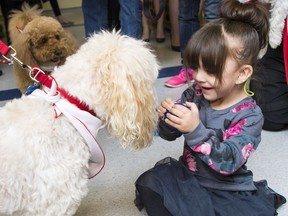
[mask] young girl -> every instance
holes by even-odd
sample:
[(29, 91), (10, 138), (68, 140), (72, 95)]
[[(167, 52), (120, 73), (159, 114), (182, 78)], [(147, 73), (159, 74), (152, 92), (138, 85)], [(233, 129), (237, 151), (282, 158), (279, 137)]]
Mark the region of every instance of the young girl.
[(258, 216), (271, 216), (277, 214), (276, 209), (286, 201), (284, 197), (278, 194), (268, 187), (266, 181), (254, 182), (252, 173), (245, 165), (250, 155), (256, 150), (261, 139), (261, 131), (263, 123), (263, 116), (260, 109), (251, 98), (252, 94), (246, 86), (256, 64), (259, 51), (266, 46), (268, 27), (268, 12), (265, 6), (257, 1), (223, 0), (220, 4), (220, 19), (211, 21), (194, 34), (187, 45), (184, 57), (184, 62), (187, 68), (193, 69), (195, 84), (184, 92), (181, 100), (183, 104), (176, 103), (170, 98), (165, 99), (161, 104), (158, 111), (160, 118), (158, 130), (161, 137), (171, 141), (182, 134), (185, 139), (183, 155), (177, 160), (168, 157), (160, 161), (151, 169), (142, 174), (136, 182), (137, 196), (135, 202), (139, 209), (145, 207), (149, 216), (232, 216)]

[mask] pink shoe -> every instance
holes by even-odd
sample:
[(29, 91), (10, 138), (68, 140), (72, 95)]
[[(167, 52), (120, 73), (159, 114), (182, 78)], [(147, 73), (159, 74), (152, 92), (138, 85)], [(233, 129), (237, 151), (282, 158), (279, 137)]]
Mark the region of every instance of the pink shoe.
[[(179, 87), (183, 85), (187, 82), (185, 72), (185, 68), (182, 68), (179, 73), (179, 74), (176, 75), (172, 77), (166, 81), (165, 82), (165, 86), (172, 87), (172, 88)], [(193, 75), (192, 77), (193, 71), (192, 69), (188, 69), (188, 75), (190, 80), (193, 80)]]

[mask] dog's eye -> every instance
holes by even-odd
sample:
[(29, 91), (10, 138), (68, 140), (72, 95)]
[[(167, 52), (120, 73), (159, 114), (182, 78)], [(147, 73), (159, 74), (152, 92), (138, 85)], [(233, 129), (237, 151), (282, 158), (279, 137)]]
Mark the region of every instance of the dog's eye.
[(43, 44), (47, 43), (48, 40), (47, 37), (43, 37), (40, 39), (40, 43)]
[(60, 40), (60, 35), (56, 35), (55, 38), (58, 40)]

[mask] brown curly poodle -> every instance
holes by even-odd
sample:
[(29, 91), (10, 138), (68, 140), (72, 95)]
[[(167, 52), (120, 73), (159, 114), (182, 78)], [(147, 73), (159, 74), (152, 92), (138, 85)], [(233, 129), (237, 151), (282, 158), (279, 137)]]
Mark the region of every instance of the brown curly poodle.
[[(11, 46), (15, 49), (17, 53), (16, 57), (26, 65), (39, 67), (49, 74), (53, 69), (56, 66), (62, 65), (68, 56), (75, 53), (79, 46), (76, 39), (71, 33), (64, 29), (58, 21), (51, 17), (41, 15), (42, 11), (37, 6), (31, 7), (25, 2), (22, 6), (22, 10), (16, 10), (12, 11), (9, 21), (9, 32), (11, 39)], [(14, 73), (17, 87), (25, 94), (27, 87), (34, 84), (34, 81), (31, 79), (27, 70), (22, 68), (18, 63), (14, 63)]]

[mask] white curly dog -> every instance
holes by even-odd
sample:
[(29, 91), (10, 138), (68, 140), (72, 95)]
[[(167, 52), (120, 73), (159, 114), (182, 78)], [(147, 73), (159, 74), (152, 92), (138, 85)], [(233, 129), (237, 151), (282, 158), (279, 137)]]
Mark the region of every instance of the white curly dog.
[(0, 213), (7, 215), (36, 216), (47, 216), (74, 215), (82, 199), (87, 193), (87, 185), (89, 177), (94, 176), (102, 169), (105, 161), (104, 155), (96, 139), (97, 130), (101, 127), (106, 127), (111, 136), (118, 138), (123, 147), (130, 146), (139, 149), (150, 145), (153, 140), (153, 130), (156, 126), (157, 118), (156, 108), (158, 103), (155, 94), (154, 83), (157, 78), (159, 66), (155, 56), (145, 42), (121, 35), (117, 32), (108, 33), (103, 31), (90, 37), (80, 48), (77, 53), (67, 58), (66, 63), (53, 72), (52, 76), (42, 77), (42, 73), (36, 73), (35, 78), (45, 85), (42, 89), (37, 89), (27, 96), (8, 102), (5, 106), (0, 108), (0, 136)]

